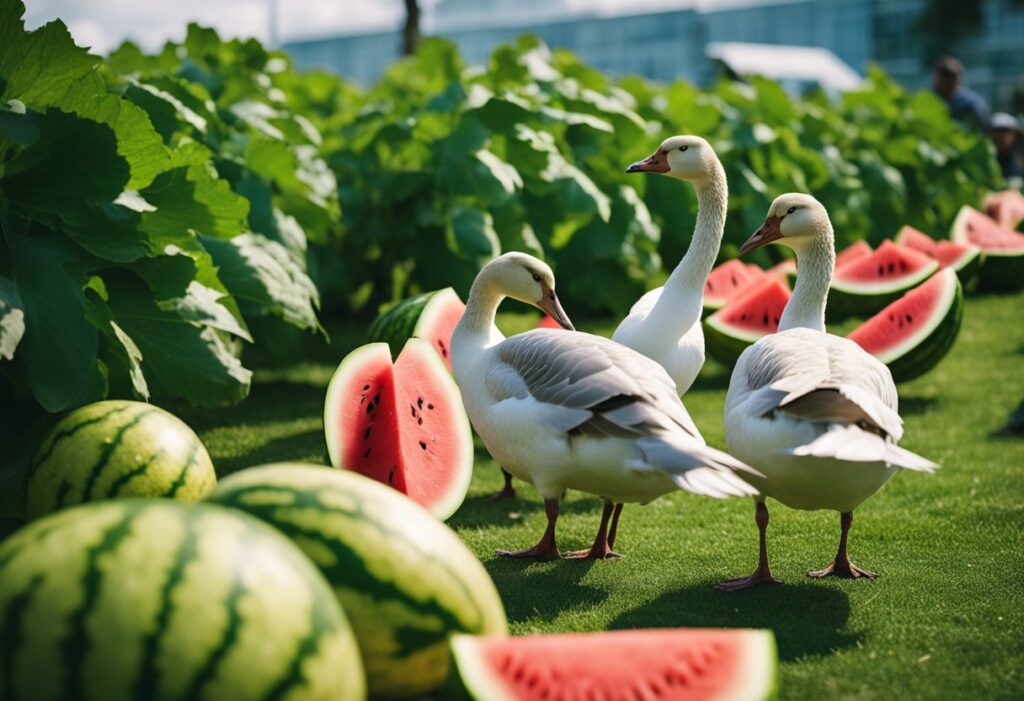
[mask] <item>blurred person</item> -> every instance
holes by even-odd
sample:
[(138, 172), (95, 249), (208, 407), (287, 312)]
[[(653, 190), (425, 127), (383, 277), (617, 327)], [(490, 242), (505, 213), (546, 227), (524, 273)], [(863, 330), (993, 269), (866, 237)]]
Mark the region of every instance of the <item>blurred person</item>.
[(1008, 181), (1015, 181), (1017, 188), (1024, 177), (1024, 163), (1020, 154), (1021, 125), (1017, 117), (1006, 112), (997, 112), (992, 117), (989, 129), (989, 134), (996, 148), (997, 158), (1004, 178)]
[(963, 85), (963, 65), (959, 60), (951, 56), (943, 56), (936, 61), (933, 67), (933, 89), (947, 104), (952, 118), (971, 127), (984, 130), (988, 128), (990, 119), (990, 108), (982, 96)]

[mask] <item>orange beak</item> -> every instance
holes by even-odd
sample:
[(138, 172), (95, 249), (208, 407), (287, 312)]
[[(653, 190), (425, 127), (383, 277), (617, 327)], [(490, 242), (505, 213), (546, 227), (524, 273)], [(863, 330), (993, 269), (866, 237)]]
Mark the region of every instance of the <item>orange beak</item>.
[(751, 251), (783, 238), (780, 229), (782, 217), (774, 216), (768, 216), (763, 224), (741, 247), (738, 256), (742, 256)]
[(542, 297), (536, 304), (537, 307), (550, 316), (563, 328), (572, 331), (574, 330), (574, 326), (563, 309), (557, 296), (554, 291), (545, 285), (542, 289), (543, 293)]
[(650, 156), (644, 160), (633, 163), (626, 169), (626, 173), (648, 172), (655, 173), (667, 173), (670, 169), (667, 159), (667, 154), (658, 149)]

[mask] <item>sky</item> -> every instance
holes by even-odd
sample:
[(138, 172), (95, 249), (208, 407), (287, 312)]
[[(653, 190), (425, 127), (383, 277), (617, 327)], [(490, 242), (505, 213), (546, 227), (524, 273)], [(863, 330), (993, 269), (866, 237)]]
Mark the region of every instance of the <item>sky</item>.
[[(131, 39), (147, 50), (156, 50), (168, 39), (181, 39), (190, 20), (214, 27), (224, 37), (255, 37), (265, 42), (269, 39), (269, 9), (273, 0), (174, 0), (155, 2), (135, 0), (24, 0), (26, 5), (26, 26), (31, 29), (58, 17), (64, 21), (78, 44), (90, 47), (97, 53), (107, 53), (126, 39)], [(277, 0), (279, 39), (336, 33), (353, 33), (398, 27), (404, 15), (403, 0)], [(738, 0), (565, 0), (566, 5), (573, 10), (613, 14), (674, 7), (734, 3)], [(441, 0), (420, 0), (420, 5), (427, 10)]]

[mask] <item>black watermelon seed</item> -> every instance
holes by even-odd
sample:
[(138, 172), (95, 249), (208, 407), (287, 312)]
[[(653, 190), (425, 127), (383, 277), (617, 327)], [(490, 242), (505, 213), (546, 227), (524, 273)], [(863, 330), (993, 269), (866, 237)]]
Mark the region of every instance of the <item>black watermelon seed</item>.
[(912, 323), (913, 319), (911, 315), (910, 314), (906, 314), (905, 316), (907, 323)]
[(371, 453), (372, 447), (365, 449), (363, 456), (364, 458), (368, 458), (369, 454)]
[(417, 399), (417, 406), (421, 409), (422, 409), (424, 402), (422, 398), (423, 397), (421, 397)]
[(374, 409), (374, 405), (372, 401), (367, 405), (367, 409), (366, 412), (368, 415), (372, 413)]
[(394, 465), (389, 472), (388, 477), (388, 482), (394, 483), (395, 468)]
[(419, 444), (422, 450), (426, 450), (427, 449), (427, 445), (425, 442), (421, 441), (420, 440)]
[(363, 391), (367, 391), (370, 389), (370, 385), (369, 384), (365, 384), (363, 388)]
[(432, 403), (428, 403), (427, 405), (427, 409), (432, 410), (434, 409), (434, 405)]
[(379, 404), (380, 400), (381, 393), (378, 391), (376, 395), (374, 396), (373, 401), (374, 403)]
[(418, 425), (422, 425), (423, 422), (422, 417), (420, 417), (417, 419)]
[(371, 432), (372, 428), (372, 424), (368, 425), (363, 435), (364, 440), (365, 440), (369, 439)]
[(411, 414), (414, 418), (416, 415), (416, 408), (414, 405), (410, 404)]

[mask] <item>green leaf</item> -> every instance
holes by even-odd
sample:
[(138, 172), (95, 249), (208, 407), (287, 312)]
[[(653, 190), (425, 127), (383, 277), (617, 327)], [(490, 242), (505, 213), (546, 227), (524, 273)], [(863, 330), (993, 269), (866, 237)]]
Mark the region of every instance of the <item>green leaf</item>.
[(95, 371), (98, 342), (97, 329), (85, 318), (83, 288), (85, 278), (79, 258), (72, 246), (55, 234), (33, 233), (17, 241), (12, 250), (13, 281), (21, 300), (24, 313), (25, 332), (19, 347), (18, 360), (24, 368), (27, 381), (36, 400), (49, 412), (58, 412), (72, 407), (83, 400), (91, 374)]
[(25, 33), (22, 18), (25, 9), (20, 0), (5, 0), (0, 5), (0, 77), (6, 84), (0, 97), (0, 102), (17, 99), (31, 107), (42, 109), (57, 104), (73, 83), (92, 70), (99, 60), (96, 56), (89, 55), (86, 50), (76, 47), (65, 25), (59, 20), (53, 21), (29, 33)]
[(457, 207), (453, 209), (451, 220), (451, 237), (454, 243), (452, 250), (472, 260), (488, 260), (500, 254), (501, 246), (490, 214), (479, 209), (471, 207)]
[(322, 329), (316, 315), (319, 299), (316, 287), (305, 272), (282, 245), (258, 234), (247, 233), (227, 241), (203, 238), (202, 242), (218, 267), (218, 275), (232, 295), (241, 302), (255, 305), (258, 309), (267, 311), (302, 329)]
[(25, 328), (24, 313), (21, 300), (16, 287), (10, 279), (0, 276), (0, 358), (8, 360), (13, 358), (16, 349), (23, 336)]
[(208, 164), (177, 167), (160, 174), (151, 185), (139, 192), (156, 210), (142, 213), (142, 229), (155, 237), (154, 243), (158, 248), (167, 243), (174, 243), (184, 232), (194, 231), (209, 235), (227, 238), (244, 231), (249, 207), (247, 200), (233, 192), (227, 182), (218, 178), (211, 172)]
[(117, 362), (127, 373), (134, 396), (147, 401), (150, 395), (142, 368), (142, 353), (133, 340), (114, 319), (103, 296), (106, 292), (104, 285), (102, 293), (94, 287), (87, 286), (85, 290), (86, 314), (92, 324), (100, 331)]
[(134, 341), (143, 356), (143, 371), (148, 385), (154, 396), (181, 397), (197, 405), (212, 405), (237, 402), (247, 396), (251, 381), (251, 371), (245, 368), (218, 332), (212, 328), (199, 326), (181, 317), (176, 310), (164, 309), (157, 305), (142, 282), (126, 273), (110, 275), (105, 281), (109, 296), (108, 305), (114, 320)]

